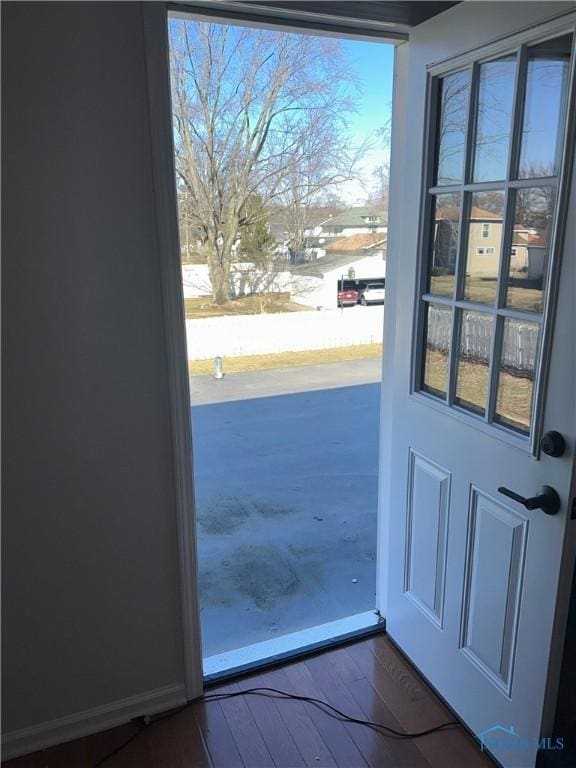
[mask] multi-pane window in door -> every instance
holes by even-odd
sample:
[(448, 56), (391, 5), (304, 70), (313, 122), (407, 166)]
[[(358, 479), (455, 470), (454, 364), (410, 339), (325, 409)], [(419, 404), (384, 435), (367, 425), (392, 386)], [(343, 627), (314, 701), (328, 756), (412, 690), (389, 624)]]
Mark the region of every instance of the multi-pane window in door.
[(485, 60), (433, 80), (435, 126), (432, 139), (433, 166), (427, 188), (426, 217), (428, 224), (423, 265), (417, 388), (462, 411), (528, 436), (534, 422), (533, 401), (541, 351), (546, 298), (558, 200), (571, 64), (572, 34), (567, 34), (536, 44), (523, 46), (491, 60)]

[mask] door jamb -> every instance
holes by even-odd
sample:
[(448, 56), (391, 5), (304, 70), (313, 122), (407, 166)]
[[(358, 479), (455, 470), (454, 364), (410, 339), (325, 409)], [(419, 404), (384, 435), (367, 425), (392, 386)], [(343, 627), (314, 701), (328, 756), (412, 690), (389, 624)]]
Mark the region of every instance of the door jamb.
[(151, 153), (163, 311), (169, 385), (169, 400), (177, 521), (184, 674), (187, 700), (197, 698), (203, 694), (203, 681), (198, 584), (194, 489), (193, 483), (192, 442), (186, 337), (176, 198), (170, 91), (167, 13), (164, 2), (142, 2)]
[[(142, 2), (151, 152), (158, 240), (170, 399), (170, 415), (177, 517), (181, 612), (185, 687), (188, 701), (203, 694), (203, 674), (199, 609), (197, 544), (192, 452), (192, 438), (188, 373), (186, 364), (187, 349), (181, 274), (172, 128), (170, 120), (171, 108), (168, 36), (168, 11), (180, 8), (190, 16), (201, 8), (185, 2)], [(299, 28), (292, 31), (314, 34), (334, 34), (377, 42), (396, 44), (408, 40), (407, 32), (392, 34), (383, 27), (379, 35), (362, 33), (362, 24), (314, 30), (313, 14), (306, 14), (311, 28)], [(383, 618), (386, 596), (386, 569), (383, 565), (384, 546), (379, 544), (377, 558), (376, 609)], [(378, 500), (378, 540), (387, 542), (388, 512), (381, 503), (383, 482), (380, 470)], [(274, 19), (273, 26), (290, 29), (290, 19)], [(381, 405), (380, 424), (384, 424), (384, 410)], [(200, 9), (207, 14), (206, 4)], [(393, 102), (397, 88), (395, 79)], [(259, 24), (265, 26), (265, 16)], [(396, 72), (396, 48), (394, 66)], [(230, 23), (239, 22), (230, 18)]]

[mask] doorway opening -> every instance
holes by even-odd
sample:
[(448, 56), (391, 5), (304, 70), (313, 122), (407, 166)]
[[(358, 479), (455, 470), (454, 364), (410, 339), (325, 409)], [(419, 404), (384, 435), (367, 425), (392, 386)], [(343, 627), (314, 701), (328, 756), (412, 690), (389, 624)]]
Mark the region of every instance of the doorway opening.
[(180, 13), (169, 16), (170, 66), (176, 178), (191, 406), (203, 659), (205, 676), (214, 677), (379, 626), (376, 604), (379, 415), (387, 235), (388, 173), (394, 49), (390, 44), (215, 21)]

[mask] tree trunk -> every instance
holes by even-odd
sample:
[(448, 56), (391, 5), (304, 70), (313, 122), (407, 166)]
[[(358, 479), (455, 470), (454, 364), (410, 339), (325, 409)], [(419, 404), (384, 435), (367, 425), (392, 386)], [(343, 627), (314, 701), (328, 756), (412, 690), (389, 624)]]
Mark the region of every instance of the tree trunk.
[(230, 277), (231, 267), (233, 238), (229, 236), (224, 236), (222, 245), (217, 245), (215, 240), (210, 239), (207, 245), (208, 253), (207, 260), (214, 301), (217, 305), (221, 306), (227, 303), (230, 299)]
[(213, 297), (216, 304), (220, 306), (225, 305), (229, 300), (229, 290), (228, 279), (224, 277), (224, 270), (218, 268), (215, 275), (211, 276), (213, 287)]

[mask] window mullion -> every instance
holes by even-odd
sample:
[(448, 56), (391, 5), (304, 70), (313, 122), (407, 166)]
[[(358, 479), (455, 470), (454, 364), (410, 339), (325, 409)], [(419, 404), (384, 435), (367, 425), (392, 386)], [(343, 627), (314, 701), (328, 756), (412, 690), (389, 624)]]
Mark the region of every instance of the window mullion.
[(501, 315), (497, 314), (495, 320), (491, 346), (487, 405), (485, 413), (485, 420), (489, 423), (494, 422), (494, 415), (496, 410), (499, 373), (499, 365), (501, 357), (503, 338), (504, 319)]
[[(517, 174), (520, 148), (526, 76), (526, 46), (521, 46), (517, 53), (517, 65), (514, 92), (514, 108), (511, 131), (503, 216), (500, 259), (496, 295), (496, 307), (498, 311), (505, 306), (514, 227), (514, 217), (516, 193), (510, 189), (509, 183)], [(497, 402), (497, 394), (503, 337), (504, 319), (497, 313), (492, 339), (489, 366), (489, 380), (488, 399), (485, 418), (488, 423), (493, 423)]]
[(438, 112), (440, 108), (438, 103), (439, 85), (439, 78), (429, 77), (428, 88), (428, 106), (429, 114), (426, 129), (426, 146), (427, 150), (425, 158), (424, 179), (425, 183), (422, 198), (423, 228), (420, 233), (419, 240), (419, 270), (414, 319), (417, 343), (412, 360), (413, 377), (412, 386), (414, 390), (418, 390), (422, 387), (424, 370), (424, 357), (425, 353), (424, 332), (426, 326), (427, 304), (421, 299), (428, 289), (428, 278), (432, 250), (433, 234), (432, 216), (433, 206), (433, 197), (428, 190), (434, 181), (434, 173), (438, 140)]
[[(465, 266), (468, 237), (466, 222), (468, 218), (469, 197), (464, 190), (465, 185), (471, 179), (473, 158), (479, 72), (479, 65), (474, 63), (471, 69), (470, 88), (466, 129), (466, 143), (462, 183), (460, 191), (460, 213), (458, 246), (453, 300), (458, 300), (462, 295), (463, 286), (465, 275)], [(447, 400), (450, 407), (454, 405), (456, 386), (457, 367), (459, 354), (460, 322), (461, 313), (454, 304), (453, 308), (451, 341), (449, 355), (449, 370)]]
[(475, 137), (478, 100), (479, 76), (479, 67), (478, 63), (473, 63), (471, 72), (470, 89), (468, 111), (468, 117), (466, 129), (466, 145), (463, 180), (465, 185), (472, 181), (472, 171)]
[(521, 46), (517, 52), (517, 66), (514, 93), (514, 111), (511, 129), (511, 135), (509, 149), (508, 169), (507, 178), (508, 181), (518, 178), (518, 173), (520, 149), (521, 144), (524, 109), (524, 103), (526, 87), (527, 63), (527, 51), (526, 46)]
[(430, 195), (446, 194), (453, 193), (459, 193), (462, 188), (462, 184), (456, 184), (452, 185), (438, 186), (433, 186), (428, 189)]
[(549, 187), (558, 188), (558, 177), (554, 176), (550, 176), (548, 177), (531, 177), (523, 179), (514, 179), (509, 181), (509, 187), (513, 189), (523, 189), (535, 187)]
[(460, 209), (459, 236), (455, 280), (455, 291), (454, 296), (455, 300), (461, 299), (465, 274), (465, 266), (468, 235), (466, 223), (468, 219), (469, 203), (469, 196), (465, 192), (465, 187), (472, 175), (473, 151), (477, 105), (477, 100), (479, 76), (479, 65), (474, 63), (471, 70), (470, 89), (466, 130), (466, 147), (463, 174), (463, 183), (460, 189)]
[(447, 401), (449, 406), (453, 408), (455, 400), (456, 382), (458, 360), (459, 356), (460, 322), (461, 311), (454, 305), (452, 320), (452, 329), (449, 356), (449, 371), (448, 384)]

